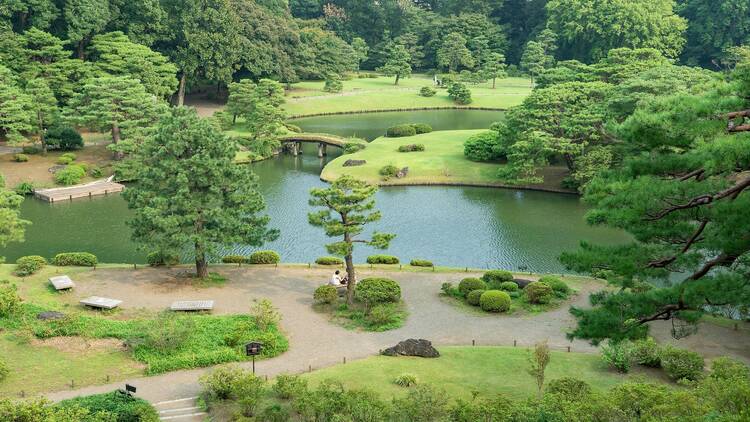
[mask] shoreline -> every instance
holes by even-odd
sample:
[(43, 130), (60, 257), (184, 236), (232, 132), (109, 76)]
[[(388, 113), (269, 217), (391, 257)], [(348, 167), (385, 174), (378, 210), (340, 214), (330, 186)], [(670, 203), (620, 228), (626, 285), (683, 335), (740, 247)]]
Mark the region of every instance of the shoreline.
[(391, 109), (357, 110), (319, 113), (289, 115), (286, 120), (294, 120), (311, 117), (317, 117), (343, 115), (360, 114), (367, 114), (391, 112), (429, 111), (450, 110), (490, 111), (501, 112), (507, 112), (506, 108), (483, 107), (463, 106), (437, 106), (433, 107), (398, 108)]

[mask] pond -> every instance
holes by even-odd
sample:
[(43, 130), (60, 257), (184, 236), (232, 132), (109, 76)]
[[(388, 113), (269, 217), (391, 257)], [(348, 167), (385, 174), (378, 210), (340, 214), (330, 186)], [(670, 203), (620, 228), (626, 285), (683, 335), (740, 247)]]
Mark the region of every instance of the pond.
[[(575, 249), (581, 240), (610, 244), (625, 242), (629, 238), (623, 232), (587, 226), (583, 219), (586, 209), (577, 196), (529, 191), (460, 187), (399, 187), (381, 189), (375, 198), (384, 218), (371, 226), (379, 231), (398, 234), (389, 250), (383, 253), (397, 255), (404, 263), (413, 258), (429, 259), (439, 265), (518, 269), (519, 265), (538, 272), (564, 272), (557, 258), (562, 251)], [(50, 256), (62, 251), (91, 251), (103, 262), (144, 262), (144, 256), (130, 240), (130, 231), (124, 222), (132, 216), (123, 199), (117, 195), (63, 203), (49, 204), (29, 198), (22, 205), (22, 216), (34, 223), (27, 231), (26, 242), (11, 245), (0, 252), (11, 262), (20, 256), (31, 254)], [(252, 165), (260, 180), (260, 187), (267, 203), (272, 226), (281, 230), (281, 238), (263, 247), (280, 251), (284, 262), (313, 262), (316, 257), (327, 255), (324, 246), (329, 241), (319, 228), (310, 226), (307, 221), (309, 189), (326, 185), (319, 180), (320, 170), (334, 155), (319, 160), (314, 153), (315, 145), (304, 145), (305, 153), (298, 157), (286, 155)], [(388, 113), (328, 117), (332, 125), (310, 129), (308, 122), (294, 121), (307, 130), (349, 135), (360, 119), (377, 118), (377, 127), (382, 128), (401, 122), (419, 121), (412, 112), (388, 121)], [(475, 116), (474, 112), (461, 111), (460, 125), (485, 119), (488, 123), (497, 120), (499, 114)], [(364, 262), (367, 255), (378, 252), (367, 247), (357, 247), (355, 262)], [(230, 248), (233, 253), (248, 253), (251, 249), (241, 244)], [(431, 121), (441, 123), (444, 118)]]

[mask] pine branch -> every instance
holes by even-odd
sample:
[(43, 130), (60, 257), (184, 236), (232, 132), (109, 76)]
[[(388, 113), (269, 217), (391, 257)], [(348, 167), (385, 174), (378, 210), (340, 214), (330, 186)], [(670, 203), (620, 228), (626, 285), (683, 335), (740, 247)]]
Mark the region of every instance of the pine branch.
[(711, 195), (707, 194), (698, 196), (691, 199), (688, 202), (671, 206), (661, 210), (655, 214), (650, 215), (646, 220), (653, 221), (661, 219), (669, 215), (674, 212), (708, 205), (716, 201), (729, 197), (733, 199), (737, 197), (741, 192), (750, 187), (750, 177), (737, 182), (736, 184), (729, 188)]

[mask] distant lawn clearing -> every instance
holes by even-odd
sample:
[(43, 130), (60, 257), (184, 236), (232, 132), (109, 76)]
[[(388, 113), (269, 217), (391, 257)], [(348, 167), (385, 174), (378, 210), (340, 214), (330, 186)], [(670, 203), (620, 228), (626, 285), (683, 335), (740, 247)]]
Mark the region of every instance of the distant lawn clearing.
[[(408, 389), (395, 385), (392, 379), (407, 372), (416, 375), (420, 384), (429, 384), (445, 390), (449, 397), (471, 399), (473, 390), (484, 396), (502, 394), (515, 399), (524, 399), (537, 393), (535, 381), (527, 372), (529, 365), (527, 358), (530, 352), (525, 347), (479, 347), (439, 347), (441, 357), (433, 359), (413, 357), (395, 357), (377, 356), (319, 370), (303, 376), (315, 385), (327, 379), (332, 379), (342, 382), (346, 388), (366, 388), (377, 392), (386, 398), (407, 393)], [(553, 351), (551, 360), (546, 372), (546, 381), (564, 377), (571, 377), (586, 381), (596, 390), (603, 391), (623, 382), (633, 375), (621, 375), (607, 368), (597, 354), (569, 353), (562, 351)]]
[[(420, 87), (433, 86), (433, 79), (425, 75), (416, 75), (400, 81), (398, 86), (393, 84), (395, 78), (385, 77), (358, 79), (355, 74), (354, 79), (343, 81), (343, 91), (334, 95), (323, 91), (324, 81), (308, 81), (294, 84), (291, 90), (287, 92), (287, 102), (283, 107), (291, 117), (318, 114), (399, 109), (411, 109), (441, 107), (455, 107), (456, 105), (448, 96), (447, 89), (437, 89), (437, 94), (431, 98), (418, 95)], [(520, 104), (531, 91), (529, 80), (522, 78), (508, 78), (497, 81), (496, 89), (491, 89), (491, 82), (476, 85), (466, 84), (472, 92), (473, 102), (465, 107), (504, 109)]]
[[(496, 176), (502, 164), (474, 162), (465, 158), (463, 143), (472, 135), (483, 132), (483, 130), (461, 130), (459, 131), (439, 131), (410, 137), (392, 138), (381, 137), (370, 143), (366, 149), (353, 154), (344, 155), (335, 159), (324, 168), (321, 174), (322, 180), (331, 181), (345, 174), (382, 186), (443, 184), (506, 187)], [(564, 167), (551, 167), (544, 170), (545, 182), (539, 185), (525, 186), (540, 189), (561, 190), (560, 182), (567, 172)], [(391, 164), (399, 168), (409, 167), (409, 174), (402, 179), (394, 178), (385, 181), (378, 173), (381, 168)], [(425, 152), (398, 152), (399, 145), (424, 144)], [(350, 160), (367, 160), (366, 165), (344, 168), (343, 163)]]

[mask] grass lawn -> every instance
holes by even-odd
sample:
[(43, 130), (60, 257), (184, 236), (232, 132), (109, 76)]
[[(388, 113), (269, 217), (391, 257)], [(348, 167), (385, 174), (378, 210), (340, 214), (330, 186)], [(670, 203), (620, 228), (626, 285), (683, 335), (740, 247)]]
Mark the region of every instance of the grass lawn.
[[(449, 397), (471, 399), (473, 390), (484, 396), (503, 394), (515, 399), (524, 399), (536, 393), (536, 382), (527, 372), (529, 351), (524, 348), (500, 347), (441, 347), (441, 357), (434, 359), (411, 357), (395, 357), (377, 356), (315, 371), (304, 376), (314, 385), (329, 378), (342, 382), (347, 388), (370, 389), (387, 397), (406, 394), (408, 390), (393, 383), (394, 378), (407, 372), (416, 375), (419, 383), (433, 385), (445, 390)], [(553, 351), (550, 363), (546, 371), (546, 380), (564, 377), (572, 377), (586, 381), (596, 390), (603, 391), (623, 382), (634, 375), (623, 375), (608, 369), (597, 354), (569, 353), (562, 351)]]
[[(493, 186), (504, 186), (496, 176), (498, 169), (503, 165), (498, 163), (485, 163), (470, 161), (464, 155), (464, 142), (472, 135), (483, 132), (482, 130), (461, 130), (459, 131), (439, 131), (410, 137), (392, 138), (381, 137), (373, 141), (364, 150), (336, 158), (323, 169), (321, 176), (322, 180), (331, 181), (342, 175), (347, 174), (374, 184), (385, 186), (393, 185), (466, 184)], [(562, 189), (560, 183), (567, 171), (564, 167), (550, 167), (542, 171), (545, 182), (531, 187), (550, 189)], [(377, 172), (386, 165), (394, 165), (400, 168), (409, 167), (408, 177), (399, 179), (395, 177), (385, 181)], [(400, 145), (425, 144), (425, 151), (404, 153), (396, 151)], [(353, 167), (342, 166), (348, 159), (368, 161), (365, 165)]]
[[(283, 107), (291, 117), (314, 114), (359, 111), (440, 107), (452, 107), (456, 105), (448, 96), (446, 89), (439, 89), (434, 97), (423, 97), (418, 95), (419, 89), (424, 86), (433, 86), (432, 78), (425, 75), (414, 75), (410, 78), (400, 80), (398, 87), (393, 84), (395, 78), (385, 77), (360, 79), (356, 78), (343, 82), (343, 91), (335, 95), (323, 91), (324, 81), (306, 81), (295, 84), (287, 93), (287, 102)], [(468, 85), (472, 92), (473, 102), (467, 107), (506, 109), (521, 103), (531, 90), (529, 80), (522, 78), (507, 78), (497, 82), (496, 89), (492, 89), (490, 83)]]

